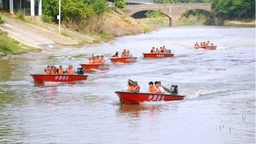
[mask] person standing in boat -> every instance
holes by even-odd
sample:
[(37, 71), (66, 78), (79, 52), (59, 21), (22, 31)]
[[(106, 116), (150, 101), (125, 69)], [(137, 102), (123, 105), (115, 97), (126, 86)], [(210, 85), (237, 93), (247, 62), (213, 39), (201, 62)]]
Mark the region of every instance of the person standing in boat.
[(153, 46), (150, 52), (151, 53), (155, 53), (155, 48)]
[(104, 57), (105, 56), (101, 55), (100, 63), (103, 64), (105, 63)]
[(157, 91), (155, 87), (153, 82), (151, 80), (149, 83), (149, 92), (151, 93), (155, 93), (155, 91)]
[(119, 55), (117, 51), (116, 54), (111, 57), (119, 58)]
[(90, 56), (86, 63), (87, 64), (93, 64), (94, 62), (94, 61)]
[(138, 81), (134, 81), (133, 83), (133, 87), (132, 85), (131, 90), (129, 90), (129, 92), (138, 93), (140, 92), (140, 87), (137, 82)]
[(99, 64), (101, 60), (100, 59), (98, 55), (97, 55), (94, 61), (95, 64)]
[(163, 46), (163, 52), (166, 53), (167, 49), (166, 50), (165, 46)]
[(157, 81), (159, 82), (159, 87), (161, 87), (165, 90), (163, 91), (169, 92), (167, 93), (172, 93), (171, 90), (163, 86), (162, 86), (161, 81)]
[(62, 67), (62, 66), (61, 64), (57, 70), (57, 74), (64, 74), (65, 73)]
[(132, 57), (132, 55), (128, 49), (127, 51), (127, 55), (125, 56), (129, 57)]

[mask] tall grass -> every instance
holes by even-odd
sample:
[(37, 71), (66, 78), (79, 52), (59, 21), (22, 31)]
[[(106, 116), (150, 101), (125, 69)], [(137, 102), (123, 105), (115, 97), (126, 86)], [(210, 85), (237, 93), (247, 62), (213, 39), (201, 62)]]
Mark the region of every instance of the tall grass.
[(3, 32), (0, 28), (0, 52), (2, 52), (6, 54), (14, 54), (23, 53), (33, 50), (35, 50), (35, 48), (27, 46), (21, 44), (17, 41), (8, 37), (6, 32)]

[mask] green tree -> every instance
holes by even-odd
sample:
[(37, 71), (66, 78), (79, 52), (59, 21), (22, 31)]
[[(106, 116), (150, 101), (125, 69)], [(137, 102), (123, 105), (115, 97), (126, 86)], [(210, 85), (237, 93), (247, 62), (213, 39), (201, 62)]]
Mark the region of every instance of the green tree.
[(109, 2), (111, 2), (115, 3), (115, 6), (119, 8), (124, 8), (126, 6), (126, 2), (125, 4), (124, 0), (109, 0)]

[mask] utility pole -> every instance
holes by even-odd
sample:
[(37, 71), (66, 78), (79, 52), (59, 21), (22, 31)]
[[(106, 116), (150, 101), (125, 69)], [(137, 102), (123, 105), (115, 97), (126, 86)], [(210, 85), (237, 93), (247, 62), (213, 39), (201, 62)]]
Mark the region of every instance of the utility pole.
[(58, 17), (59, 21), (59, 33), (61, 33), (60, 29), (61, 19), (61, 0), (59, 0), (59, 13)]

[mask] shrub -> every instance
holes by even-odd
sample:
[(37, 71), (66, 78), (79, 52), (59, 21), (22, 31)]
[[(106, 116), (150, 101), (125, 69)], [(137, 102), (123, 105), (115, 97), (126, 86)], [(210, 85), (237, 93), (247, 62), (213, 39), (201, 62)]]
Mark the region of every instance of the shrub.
[(23, 21), (25, 21), (24, 13), (21, 11), (18, 13), (18, 19), (19, 19)]
[(101, 37), (102, 38), (106, 39), (110, 39), (112, 37), (108, 34), (103, 32), (104, 31), (99, 31), (99, 33)]
[(0, 17), (0, 24), (4, 24), (5, 21), (1, 18), (1, 15)]
[(43, 21), (48, 23), (53, 22), (54, 18), (50, 16), (44, 15), (43, 14), (42, 19)]
[(147, 33), (152, 31), (152, 30), (146, 27), (144, 29), (144, 33)]

